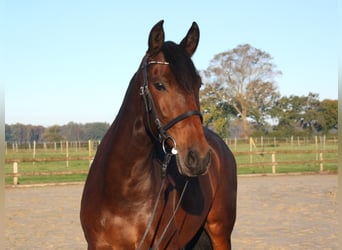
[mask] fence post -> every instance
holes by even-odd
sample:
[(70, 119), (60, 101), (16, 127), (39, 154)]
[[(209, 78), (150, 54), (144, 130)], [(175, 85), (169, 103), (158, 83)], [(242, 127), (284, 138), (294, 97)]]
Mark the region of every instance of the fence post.
[(323, 153), (322, 152), (318, 155), (320, 155), (320, 172), (323, 172), (324, 168), (323, 163)]
[(33, 155), (32, 156), (34, 160), (36, 157), (36, 142), (34, 139), (33, 144)]
[(88, 140), (88, 151), (89, 161), (89, 165), (93, 164), (92, 163), (91, 157), (92, 153), (92, 141), (90, 140)]
[(15, 162), (13, 164), (13, 184), (16, 185), (18, 184), (18, 164), (19, 163)]
[(253, 158), (252, 151), (253, 150), (252, 143), (252, 139), (250, 136), (249, 140), (249, 144), (250, 158), (250, 164), (254, 163), (253, 162)]
[(272, 174), (275, 174), (276, 172), (276, 161), (275, 152), (272, 152)]
[(319, 137), (315, 136), (315, 142), (316, 156), (316, 160), (318, 160), (318, 138)]
[(260, 141), (262, 149), (264, 148), (263, 137), (264, 136), (261, 136)]
[(69, 167), (69, 144), (67, 140), (66, 143), (66, 167)]

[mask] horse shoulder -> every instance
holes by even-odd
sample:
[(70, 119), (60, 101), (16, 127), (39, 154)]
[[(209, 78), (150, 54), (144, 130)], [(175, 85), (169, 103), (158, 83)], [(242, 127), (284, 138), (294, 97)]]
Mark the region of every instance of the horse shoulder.
[(210, 171), (217, 173), (215, 174), (218, 174), (218, 178), (219, 178), (226, 177), (221, 175), (224, 174), (222, 175), (236, 176), (236, 164), (235, 159), (231, 151), (228, 146), (223, 140), (221, 137), (211, 130), (205, 127), (204, 128), (204, 132), (207, 140), (212, 152), (212, 163), (211, 167), (214, 168)]
[(205, 228), (211, 240), (211, 242), (215, 249), (230, 249), (231, 245), (230, 239), (230, 235), (234, 226), (236, 215), (237, 182), (236, 167), (235, 158), (227, 145), (220, 137), (209, 129), (205, 128), (205, 134), (212, 151), (212, 163), (209, 169), (209, 176), (211, 183), (214, 183), (215, 187), (215, 192), (211, 208), (207, 217)]

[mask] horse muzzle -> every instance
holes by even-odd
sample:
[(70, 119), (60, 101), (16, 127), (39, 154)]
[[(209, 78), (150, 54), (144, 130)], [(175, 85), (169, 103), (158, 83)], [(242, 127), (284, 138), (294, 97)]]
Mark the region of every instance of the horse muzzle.
[(191, 177), (198, 176), (206, 174), (210, 165), (211, 161), (211, 152), (209, 149), (202, 157), (200, 154), (197, 150), (193, 149), (189, 149), (183, 158), (181, 154), (176, 155), (178, 170), (180, 174)]

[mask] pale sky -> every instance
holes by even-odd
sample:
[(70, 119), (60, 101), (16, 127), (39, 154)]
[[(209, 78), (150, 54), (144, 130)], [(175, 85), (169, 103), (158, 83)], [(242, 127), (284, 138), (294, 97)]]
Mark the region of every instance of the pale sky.
[(236, 1), (178, 1), (107, 1), (61, 0), (57, 1), (37, 0), (9, 0), (4, 2), (3, 19), (0, 24), (4, 58), (3, 64), (4, 73), (1, 79), (5, 86), (5, 123), (10, 124), (19, 123), (48, 126), (56, 124), (62, 125), (72, 121), (77, 123), (96, 122), (105, 122), (112, 123), (119, 109), (130, 79), (136, 71), (147, 48), (148, 35), (153, 25), (163, 18), (166, 40), (180, 42), (194, 21), (198, 23), (201, 35), (199, 46), (193, 58), (194, 64), (199, 71), (206, 69), (214, 55), (234, 48), (238, 45), (247, 43), (272, 55), (273, 61), (284, 74), (277, 79), (280, 95), (306, 95), (310, 92), (318, 93), (321, 99), (338, 99), (337, 66), (337, 1), (324, 0)]

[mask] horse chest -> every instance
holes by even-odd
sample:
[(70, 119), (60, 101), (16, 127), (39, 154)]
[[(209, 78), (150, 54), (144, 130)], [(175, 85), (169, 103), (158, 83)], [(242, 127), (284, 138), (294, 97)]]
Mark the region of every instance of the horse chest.
[(144, 230), (145, 225), (148, 218), (148, 214), (137, 211), (134, 216), (128, 213), (117, 213), (115, 214), (107, 212), (103, 213), (98, 223), (100, 224), (100, 229), (98, 239), (103, 239), (101, 240), (114, 248), (112, 249), (136, 249), (137, 243), (141, 237), (141, 235)]

